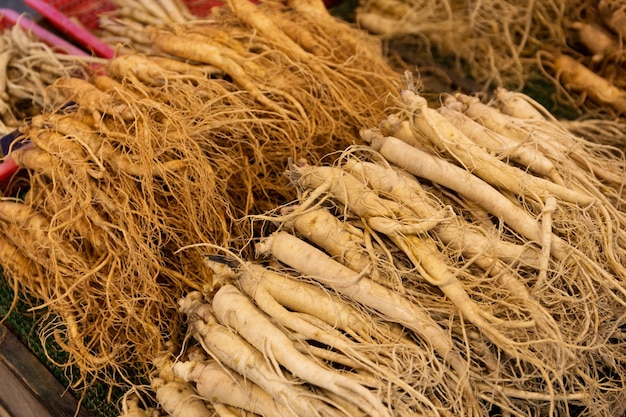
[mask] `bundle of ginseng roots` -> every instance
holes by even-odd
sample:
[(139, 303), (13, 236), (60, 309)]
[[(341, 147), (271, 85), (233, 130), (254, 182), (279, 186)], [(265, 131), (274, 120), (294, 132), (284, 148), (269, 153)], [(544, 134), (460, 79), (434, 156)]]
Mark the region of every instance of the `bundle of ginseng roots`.
[(104, 43), (119, 51), (126, 52), (131, 51), (149, 53), (152, 48), (150, 38), (145, 32), (145, 28), (149, 26), (153, 27), (183, 23), (208, 15), (212, 4), (218, 4), (215, 0), (204, 2), (188, 2), (194, 6), (194, 14), (183, 0), (146, 0), (140, 1), (118, 0), (110, 0), (112, 9), (98, 14), (97, 28), (92, 31)]
[(624, 55), (623, 41), (626, 12), (623, 2), (614, 0), (545, 0), (531, 1), (492, 0), (476, 2), (461, 0), (448, 0), (441, 2), (429, 0), (361, 0), (355, 17), (361, 26), (385, 38), (413, 49), (413, 54), (419, 57), (434, 56), (435, 60), (445, 62), (466, 76), (482, 84), (485, 89), (501, 87), (517, 91), (526, 91), (570, 119), (592, 115), (610, 119), (626, 114), (626, 80), (623, 69)]
[(315, 165), (299, 160), (287, 172), (299, 193), (298, 200), (255, 218), (270, 231), (255, 245), (259, 258), (239, 259), (226, 249), (210, 251), (208, 265), (216, 271), (214, 286), (180, 299), (180, 310), (186, 314), (194, 342), (174, 361), (161, 363), (161, 373), (152, 380), (161, 411), (174, 417), (186, 415), (379, 416), (622, 416), (624, 412), (626, 361), (624, 350), (626, 301), (624, 189), (626, 161), (622, 152), (575, 136), (521, 94), (501, 91), (500, 99), (487, 103), (465, 95), (443, 97), (441, 107), (429, 107), (407, 77), (407, 89), (379, 127), (361, 132), (369, 146), (353, 146)]
[(12, 152), (13, 159), (30, 174), (30, 186), (23, 200), (6, 196), (0, 204), (0, 263), (12, 288), (38, 300), (32, 309), (46, 311), (50, 319), (40, 329), (43, 340), (52, 339), (69, 354), (67, 362), (58, 364), (72, 372), (77, 387), (101, 379), (115, 387), (139, 380), (152, 372), (154, 358), (177, 346), (183, 327), (176, 302), (184, 293), (210, 285), (213, 273), (206, 267), (203, 254), (189, 245), (200, 244), (226, 246), (245, 251), (254, 232), (246, 215), (262, 212), (296, 197), (283, 174), (289, 159), (316, 158), (358, 141), (358, 129), (380, 119), (396, 78), (383, 59), (377, 41), (329, 15), (322, 2), (290, 1), (290, 7), (274, 2), (256, 6), (246, 0), (232, 0), (206, 20), (149, 30), (155, 52), (117, 56), (105, 67), (106, 75), (96, 75), (89, 81), (77, 78), (61, 78), (49, 89), (50, 108), (22, 128), (22, 137), (32, 144)]
[(90, 69), (89, 64), (97, 64), (99, 60), (91, 57), (71, 55), (56, 48), (49, 46), (17, 24), (12, 27), (2, 29), (0, 35), (0, 135), (5, 134), (21, 125), (23, 120), (40, 113), (44, 106), (45, 89), (61, 77), (86, 77)]

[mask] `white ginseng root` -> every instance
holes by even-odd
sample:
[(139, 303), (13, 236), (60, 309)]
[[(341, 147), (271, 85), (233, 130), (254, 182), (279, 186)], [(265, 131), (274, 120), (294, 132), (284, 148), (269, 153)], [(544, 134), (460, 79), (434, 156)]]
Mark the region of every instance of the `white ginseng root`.
[[(453, 105), (444, 105), (436, 110), (458, 128), (476, 144), (495, 154), (500, 159), (510, 160), (541, 176), (548, 178), (556, 184), (563, 184), (564, 181), (552, 161), (548, 158), (538, 149), (537, 149), (532, 141), (525, 143), (517, 141), (487, 128), (459, 110), (455, 109)], [(390, 136), (397, 136), (394, 133)]]
[[(253, 297), (257, 286), (261, 286), (265, 291), (269, 292), (274, 300), (289, 310), (310, 315), (339, 330), (359, 342), (398, 342), (402, 337), (402, 332), (398, 329), (391, 328), (381, 333), (379, 327), (373, 326), (370, 318), (365, 316), (352, 306), (340, 299), (337, 295), (325, 290), (319, 286), (299, 280), (295, 280), (282, 273), (268, 269), (260, 265), (248, 263), (241, 270), (238, 276), (238, 280), (246, 293)], [(315, 299), (315, 303), (310, 302)]]
[[(537, 250), (527, 245), (520, 245), (499, 239), (495, 233), (490, 234), (484, 229), (475, 228), (460, 216), (456, 216), (438, 224), (434, 227), (434, 231), (442, 241), (460, 251), (468, 258), (474, 258), (477, 263), (485, 267), (492, 267), (495, 259), (499, 259), (506, 263), (521, 262), (524, 266), (539, 268), (539, 254)], [(435, 201), (433, 196), (429, 196), (415, 177), (404, 171), (377, 163), (361, 160), (354, 158), (349, 158), (342, 168), (365, 181), (373, 188), (380, 192), (389, 194), (402, 201), (406, 208), (412, 210), (415, 215), (421, 218), (430, 218), (439, 210), (442, 203)], [(317, 222), (316, 227), (322, 227)]]
[(447, 335), (439, 325), (420, 307), (412, 303), (401, 294), (373, 281), (366, 276), (361, 275), (353, 271), (331, 258), (323, 252), (289, 233), (279, 231), (266, 238), (257, 245), (257, 251), (262, 254), (271, 255), (278, 260), (295, 269), (304, 275), (312, 277), (343, 295), (379, 312), (386, 319), (401, 324), (429, 343), (433, 348), (456, 372), (459, 383), (466, 394), (471, 398), (472, 392), (467, 380), (467, 365), (454, 349)]
[(596, 199), (586, 194), (529, 174), (494, 157), (481, 147), (477, 146), (457, 127), (437, 111), (428, 107), (426, 100), (420, 96), (408, 90), (404, 90), (402, 94), (405, 102), (412, 114), (412, 121), (417, 129), (419, 129), (438, 150), (443, 150), (454, 157), (469, 171), (496, 187), (505, 189), (523, 197), (528, 197), (541, 201), (550, 196), (554, 196), (571, 203), (586, 206), (593, 204)]
[[(372, 143), (372, 147), (379, 152), (390, 162), (418, 177), (424, 178), (440, 184), (457, 192), (468, 199), (475, 202), (492, 214), (500, 218), (515, 231), (529, 240), (537, 242), (542, 241), (543, 237), (539, 223), (525, 210), (520, 206), (514, 203), (497, 190), (487, 183), (464, 169), (407, 144), (398, 139), (391, 137), (376, 137)], [(564, 259), (570, 254), (571, 249), (567, 243), (555, 235), (552, 242), (551, 253), (556, 259)]]
[[(361, 342), (355, 343), (343, 335), (339, 330), (329, 326), (316, 325), (314, 320), (307, 320), (297, 311), (290, 311), (278, 302), (274, 295), (281, 291), (276, 285), (266, 285), (268, 276), (273, 276), (275, 280), (289, 280), (287, 278), (256, 264), (249, 264), (243, 267), (238, 277), (238, 282), (245, 293), (253, 297), (259, 308), (274, 319), (277, 323), (298, 334), (301, 339), (308, 341), (312, 340), (326, 346), (319, 350), (314, 346), (302, 347), (308, 352), (337, 364), (351, 367), (360, 376), (363, 371), (367, 375), (371, 375), (378, 381), (386, 381), (381, 386), (388, 385), (390, 393), (386, 395), (393, 401), (400, 396), (395, 391), (397, 387), (404, 391), (411, 399), (411, 406), (416, 410), (427, 413), (436, 409), (435, 405), (420, 392), (402, 379), (394, 367), (401, 358), (395, 357), (390, 358), (385, 353), (386, 348), (380, 348), (387, 345), (368, 344)], [(287, 285), (290, 289), (289, 293), (282, 287), (282, 294), (278, 294), (279, 299), (298, 293), (300, 288), (310, 284), (291, 278), (292, 283)], [(403, 338), (403, 342), (397, 341), (395, 345), (395, 351), (402, 351), (402, 342), (417, 347), (412, 343)], [(335, 309), (339, 310), (348, 305), (335, 297)], [(319, 298), (310, 298), (316, 300), (315, 307), (310, 310), (320, 310), (321, 306), (317, 302), (320, 298), (330, 300), (326, 295)], [(372, 330), (379, 324), (372, 319)], [(409, 399), (404, 399), (404, 403), (409, 403)]]
[(318, 208), (318, 209), (306, 211), (296, 216), (293, 220), (289, 221), (289, 225), (302, 234), (306, 239), (323, 248), (332, 256), (338, 259), (351, 269), (359, 272), (371, 267), (373, 260), (371, 256), (365, 251), (363, 232), (359, 229), (350, 226), (349, 223), (340, 220), (335, 216), (326, 208)]
[(251, 344), (268, 356), (272, 361), (288, 370), (295, 376), (315, 386), (326, 389), (345, 399), (370, 415), (375, 416), (390, 416), (389, 411), (384, 403), (368, 388), (346, 374), (328, 370), (310, 358), (297, 350), (287, 335), (280, 329), (243, 294), (232, 285), (225, 285), (218, 290), (213, 299), (213, 306), (216, 318), (239, 334)]
[(212, 417), (213, 413), (208, 408), (202, 399), (190, 383), (181, 379), (171, 378), (156, 378), (151, 381), (151, 385), (156, 393), (156, 398), (161, 407), (172, 417)]
[(191, 361), (174, 363), (173, 370), (178, 377), (195, 384), (196, 391), (200, 397), (215, 405), (226, 405), (264, 416), (270, 417), (282, 417), (295, 416), (297, 415), (273, 400), (268, 393), (263, 390), (257, 385), (238, 374), (229, 372), (215, 360), (201, 362)]
[[(349, 221), (340, 219), (330, 212), (329, 208), (319, 208), (294, 214), (293, 219), (287, 219), (285, 225), (301, 234), (306, 240), (313, 243), (327, 252), (333, 257), (354, 271), (363, 272), (367, 270), (373, 280), (402, 292), (402, 277), (397, 269), (384, 266), (391, 261), (392, 257), (381, 245), (375, 246), (370, 232), (366, 230), (362, 230), (353, 225)], [(431, 227), (430, 222), (422, 222), (427, 227)], [(438, 221), (433, 224), (441, 223)], [(384, 257), (380, 255), (385, 253)]]
[(259, 387), (278, 403), (295, 415), (315, 415), (319, 412), (329, 416), (342, 415), (331, 406), (316, 398), (312, 392), (288, 379), (273, 368), (261, 352), (229, 328), (217, 322), (208, 303), (204, 302), (200, 293), (192, 292), (179, 302), (181, 311), (190, 317), (190, 330), (194, 336), (201, 344), (204, 350), (223, 365), (228, 367)]
[[(382, 229), (377, 228), (379, 222), (371, 222), (372, 218), (376, 219), (384, 217), (385, 206), (393, 207), (393, 200), (385, 200), (381, 198), (363, 182), (338, 168), (314, 167), (304, 167), (302, 171), (302, 175), (299, 181), (302, 186), (314, 188), (330, 183), (329, 191), (335, 200), (346, 206), (351, 211), (360, 217), (374, 229), (386, 234), (409, 258), (420, 273), (430, 284), (438, 287), (465, 316), (469, 320), (483, 330), (495, 342), (507, 347), (511, 342), (492, 325), (499, 320), (482, 311), (476, 303), (472, 301), (460, 282), (447, 265), (441, 254), (432, 240), (419, 237), (414, 234), (405, 234), (386, 226)], [(333, 262), (337, 264), (333, 270), (337, 271), (343, 268), (342, 276), (349, 276), (353, 272), (332, 260), (320, 251), (316, 251), (316, 260), (310, 264), (317, 264), (323, 260), (329, 265)], [(387, 220), (391, 222), (396, 221), (394, 217), (388, 216)], [(403, 206), (398, 201), (397, 206)], [(322, 274), (321, 268), (318, 274)], [(401, 210), (395, 209), (396, 213)]]

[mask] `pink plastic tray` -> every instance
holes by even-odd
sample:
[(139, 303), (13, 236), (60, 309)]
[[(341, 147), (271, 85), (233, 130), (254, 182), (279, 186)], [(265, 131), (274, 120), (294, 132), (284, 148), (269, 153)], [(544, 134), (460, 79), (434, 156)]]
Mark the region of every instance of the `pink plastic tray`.
[(61, 38), (40, 26), (14, 10), (5, 8), (0, 8), (0, 29), (4, 29), (16, 25), (18, 25), (25, 30), (30, 32), (43, 42), (61, 52), (71, 55), (86, 56), (87, 53)]
[(67, 1), (57, 0), (24, 0), (26, 4), (42, 15), (54, 26), (61, 32), (66, 34), (98, 56), (111, 59), (114, 55), (114, 50), (89, 31), (97, 27), (98, 19), (99, 14), (116, 8), (113, 4), (106, 0), (87, 1), (85, 0), (71, 0)]

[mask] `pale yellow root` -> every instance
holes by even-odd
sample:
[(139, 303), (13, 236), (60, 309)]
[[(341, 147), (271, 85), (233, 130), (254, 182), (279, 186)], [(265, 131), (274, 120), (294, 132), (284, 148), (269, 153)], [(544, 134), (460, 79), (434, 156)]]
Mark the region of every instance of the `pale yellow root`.
[[(456, 191), (477, 203), (491, 213), (501, 218), (514, 230), (533, 241), (541, 241), (542, 237), (539, 225), (523, 208), (513, 203), (494, 188), (465, 170), (439, 158), (411, 146), (393, 137), (375, 138), (371, 146), (383, 155), (389, 161), (419, 177), (431, 180)], [(568, 244), (555, 235), (552, 247), (552, 254), (559, 259), (566, 259), (571, 251)]]
[(428, 341), (442, 358), (452, 366), (456, 373), (461, 387), (468, 400), (473, 396), (471, 388), (468, 384), (468, 379), (467, 369), (463, 361), (454, 350), (449, 339), (438, 324), (419, 306), (413, 304), (401, 295), (365, 277), (358, 276), (356, 272), (331, 259), (328, 255), (303, 241), (285, 232), (276, 232), (257, 245), (257, 250), (260, 254), (271, 255), (282, 262), (292, 267), (305, 275), (312, 277), (330, 287), (338, 292), (380, 312), (386, 319), (403, 325)]
[(220, 49), (212, 45), (204, 43), (192, 42), (180, 36), (164, 31), (155, 31), (151, 31), (151, 38), (157, 48), (167, 53), (183, 59), (188, 59), (200, 62), (214, 66), (233, 77), (234, 81), (247, 91), (260, 103), (267, 106), (268, 110), (274, 111), (279, 114), (288, 115), (287, 111), (266, 97), (249, 76), (243, 69), (240, 64), (226, 57)]
[(191, 384), (182, 380), (165, 380), (160, 378), (156, 378), (151, 381), (151, 386), (156, 393), (156, 398), (161, 407), (172, 417), (213, 417), (213, 413), (206, 407), (203, 400)]
[(252, 345), (289, 371), (295, 376), (315, 386), (326, 389), (346, 399), (370, 415), (383, 417), (390, 416), (389, 411), (380, 399), (357, 379), (345, 374), (330, 370), (323, 367), (313, 359), (304, 355), (297, 350), (284, 332), (256, 307), (253, 302), (235, 287), (227, 284), (219, 289), (214, 296), (212, 304), (217, 320), (238, 333)]
[(353, 228), (350, 228), (348, 224), (339, 220), (336, 216), (332, 215), (327, 209), (322, 208), (305, 212), (296, 216), (292, 222), (295, 229), (306, 239), (325, 249), (331, 255), (350, 268), (358, 272), (361, 272), (371, 268), (374, 261), (371, 256), (367, 254), (364, 245), (364, 237)]
[(460, 162), (466, 169), (496, 187), (510, 191), (520, 196), (542, 201), (549, 196), (554, 196), (566, 201), (585, 206), (593, 204), (596, 200), (591, 196), (541, 178), (533, 176), (494, 157), (484, 149), (474, 146), (474, 142), (470, 139), (457, 127), (434, 109), (429, 108), (425, 99), (406, 89), (402, 94), (405, 101), (412, 114), (412, 120), (417, 130), (428, 138), (437, 150), (447, 152)]
[[(467, 258), (471, 258), (485, 266), (492, 266), (496, 258), (508, 263), (521, 262), (525, 265), (535, 268), (539, 267), (539, 252), (527, 245), (520, 245), (499, 239), (497, 235), (486, 235), (482, 229), (475, 229), (460, 217), (456, 216), (448, 221), (436, 225), (434, 229), (440, 239), (447, 245), (451, 245), (461, 251)], [(407, 207), (413, 211), (418, 218), (431, 218), (438, 208), (432, 197), (428, 196), (415, 177), (408, 175), (404, 171), (384, 166), (380, 164), (353, 159), (348, 159), (342, 168), (353, 174), (361, 177), (373, 188), (383, 193), (390, 193), (405, 203)]]
[(240, 374), (230, 372), (217, 362), (213, 360), (202, 363), (186, 362), (179, 362), (174, 365), (174, 371), (178, 377), (194, 383), (199, 396), (213, 405), (227, 405), (262, 416), (276, 416), (293, 417), (297, 416), (293, 411), (279, 403), (276, 403), (272, 397), (260, 387)]
[[(227, 327), (217, 322), (209, 304), (202, 300), (200, 293), (191, 292), (179, 301), (181, 311), (188, 315), (190, 329), (193, 335), (201, 344), (205, 352), (222, 364), (256, 385), (278, 403), (280, 409), (296, 411), (301, 415), (311, 414), (316, 410), (327, 410), (331, 416), (333, 411), (328, 410), (328, 405), (316, 399), (313, 393), (304, 387), (292, 383), (290, 379), (275, 374), (271, 365), (266, 359), (262, 351), (257, 349), (247, 342), (238, 334)], [(179, 365), (174, 371), (184, 370), (183, 365)]]
[(100, 113), (120, 117), (124, 120), (133, 120), (135, 116), (129, 107), (124, 103), (117, 100), (112, 96), (103, 92), (91, 83), (85, 80), (77, 78), (61, 78), (52, 87), (52, 91), (68, 101), (73, 101), (77, 103), (82, 107)]
[(530, 97), (522, 93), (512, 91), (502, 88), (497, 88), (495, 91), (495, 95), (497, 99), (497, 104), (502, 112), (511, 116), (526, 120), (539, 121), (546, 121), (546, 109)]
[(601, 104), (605, 104), (610, 106), (621, 114), (626, 114), (626, 91), (616, 86), (606, 79), (598, 75), (587, 67), (568, 55), (559, 55), (553, 60), (554, 71), (557, 77), (567, 89), (571, 89), (586, 94), (587, 96)]
[(576, 30), (579, 40), (592, 54), (592, 62), (600, 62), (612, 54), (613, 54), (620, 50), (620, 45), (614, 33), (608, 30), (604, 27), (593, 22), (575, 22), (571, 27)]
[[(316, 188), (332, 178), (336, 185), (330, 187), (330, 191), (335, 199), (356, 213), (376, 231), (386, 234), (401, 250), (405, 252), (422, 278), (432, 285), (439, 287), (442, 291), (465, 317), (474, 324), (502, 349), (514, 355), (518, 354), (515, 347), (517, 340), (512, 340), (500, 331), (497, 327), (502, 321), (484, 311), (470, 298), (462, 284), (452, 271), (433, 240), (419, 236), (413, 231), (407, 234), (405, 230), (398, 230), (385, 226), (380, 230), (377, 223), (370, 220), (381, 217), (379, 206), (384, 206), (385, 202), (380, 198), (368, 195), (368, 199), (364, 198), (366, 185), (362, 182), (360, 191), (356, 185), (347, 185), (348, 174), (337, 169), (325, 170), (311, 168), (301, 179), (300, 184), (305, 187), (311, 187)], [(533, 321), (525, 323), (507, 323), (511, 325), (533, 328)], [(387, 219), (391, 222), (398, 221), (392, 217)]]
[[(304, 353), (310, 353), (332, 363), (342, 364), (352, 369), (353, 376), (369, 380), (368, 385), (377, 387), (381, 395), (393, 396), (397, 387), (412, 399), (403, 399), (403, 403), (410, 403), (417, 410), (436, 410), (434, 404), (421, 393), (419, 388), (410, 386), (394, 369), (399, 359), (392, 354), (387, 358), (385, 345), (366, 344), (362, 341), (356, 342), (345, 336), (338, 328), (320, 325), (314, 320), (308, 320), (305, 315), (298, 314), (298, 310), (292, 311), (291, 304), (289, 310), (278, 301), (299, 293), (300, 288), (308, 289), (309, 284), (296, 279), (291, 280), (284, 278), (281, 283), (288, 281), (283, 287), (267, 283), (267, 278), (280, 276), (256, 264), (246, 264), (239, 275), (238, 282), (243, 290), (256, 301), (258, 306), (278, 323), (296, 333), (302, 342), (295, 346)], [(317, 311), (322, 311), (322, 306), (316, 303), (316, 308), (312, 308), (313, 317), (332, 315), (332, 309), (317, 315)], [(331, 350), (310, 345), (310, 341), (316, 341), (333, 349)], [(399, 352), (406, 340), (398, 340), (396, 348)], [(342, 301), (337, 300), (336, 310), (341, 310)], [(410, 347), (414, 344), (409, 342)], [(376, 324), (372, 323), (374, 329)], [(391, 401), (395, 403), (395, 398)]]

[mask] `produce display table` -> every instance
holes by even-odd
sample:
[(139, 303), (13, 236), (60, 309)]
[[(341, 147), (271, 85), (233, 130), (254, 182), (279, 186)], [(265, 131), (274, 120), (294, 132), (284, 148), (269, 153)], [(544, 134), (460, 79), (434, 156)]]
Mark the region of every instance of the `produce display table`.
[(39, 360), (18, 338), (13, 332), (3, 325), (0, 329), (0, 387), (0, 416), (21, 417), (64, 417), (76, 415), (78, 417), (90, 417), (89, 413), (83, 408), (75, 415), (78, 402), (61, 384)]

